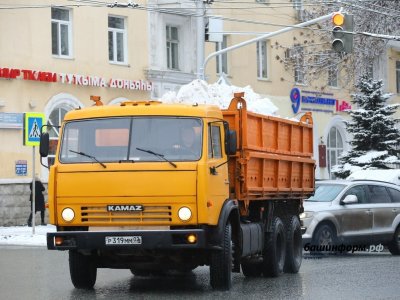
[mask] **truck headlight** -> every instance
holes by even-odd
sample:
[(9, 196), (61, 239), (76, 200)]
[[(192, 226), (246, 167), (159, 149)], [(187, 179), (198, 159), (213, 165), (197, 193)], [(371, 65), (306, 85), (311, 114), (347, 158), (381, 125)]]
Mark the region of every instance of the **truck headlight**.
[(61, 213), (63, 219), (67, 222), (69, 222), (73, 220), (75, 216), (75, 214), (73, 210), (74, 209), (69, 208), (65, 208), (64, 210), (63, 208), (62, 215)]
[(192, 214), (191, 210), (187, 207), (181, 207), (178, 211), (178, 217), (183, 221), (187, 221), (191, 218)]

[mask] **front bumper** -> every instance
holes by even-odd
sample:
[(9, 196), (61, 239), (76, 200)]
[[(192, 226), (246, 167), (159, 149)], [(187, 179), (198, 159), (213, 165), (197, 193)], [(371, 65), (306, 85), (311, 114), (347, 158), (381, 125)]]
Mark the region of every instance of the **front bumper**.
[[(206, 237), (206, 231), (203, 229), (186, 229), (184, 230), (152, 230), (146, 231), (142, 230), (128, 231), (68, 231), (47, 233), (47, 248), (50, 250), (84, 250), (107, 249), (111, 250), (124, 249), (148, 249), (152, 250), (183, 249), (194, 249), (219, 248), (216, 246), (208, 245)], [(132, 236), (140, 236), (142, 242), (140, 245), (136, 244), (122, 245), (106, 245), (106, 237), (129, 237)], [(197, 238), (195, 243), (189, 243), (186, 237), (190, 234), (195, 234)], [(56, 244), (56, 237), (58, 241), (62, 239), (62, 243)]]

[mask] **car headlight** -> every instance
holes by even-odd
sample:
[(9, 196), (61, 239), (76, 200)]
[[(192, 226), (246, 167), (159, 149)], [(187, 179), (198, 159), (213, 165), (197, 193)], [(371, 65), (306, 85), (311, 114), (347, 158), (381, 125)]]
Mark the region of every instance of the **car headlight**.
[(192, 214), (191, 210), (187, 207), (181, 207), (178, 211), (178, 217), (183, 221), (187, 221), (191, 218)]
[(314, 213), (309, 211), (305, 211), (307, 212), (304, 212), (299, 215), (300, 219), (303, 219), (312, 217)]
[(74, 209), (69, 208), (65, 208), (64, 210), (63, 208), (62, 215), (61, 213), (63, 219), (65, 220), (63, 221), (69, 222), (73, 220), (75, 216), (75, 214), (73, 210)]

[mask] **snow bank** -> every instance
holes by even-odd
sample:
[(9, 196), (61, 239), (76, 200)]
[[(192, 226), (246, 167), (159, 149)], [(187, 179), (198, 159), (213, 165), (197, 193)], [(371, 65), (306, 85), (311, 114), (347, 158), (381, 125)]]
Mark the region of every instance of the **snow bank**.
[(32, 227), (24, 226), (0, 227), (0, 245), (19, 245), (24, 246), (22, 245), (35, 246), (47, 246), (46, 236), (47, 232), (56, 232), (56, 227), (52, 225), (48, 225), (46, 226), (35, 226), (35, 235), (32, 235)]
[(168, 92), (161, 97), (160, 100), (165, 103), (180, 103), (192, 105), (193, 104), (210, 104), (219, 106), (222, 109), (226, 109), (229, 105), (235, 92), (244, 92), (244, 98), (247, 104), (247, 109), (252, 112), (267, 115), (276, 115), (278, 109), (269, 98), (262, 97), (258, 94), (254, 92), (250, 86), (242, 87), (238, 87), (221, 83), (208, 84), (204, 81), (197, 79), (188, 84), (182, 86), (178, 92)]

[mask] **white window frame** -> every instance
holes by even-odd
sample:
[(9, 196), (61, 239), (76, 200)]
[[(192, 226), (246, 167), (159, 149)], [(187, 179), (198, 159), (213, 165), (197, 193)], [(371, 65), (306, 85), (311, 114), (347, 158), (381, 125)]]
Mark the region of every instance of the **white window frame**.
[[(224, 74), (228, 74), (229, 71), (228, 66), (228, 55), (229, 54), (225, 53), (216, 56), (216, 73), (220, 75)], [(216, 45), (216, 51), (219, 51), (228, 47), (228, 39), (227, 35), (223, 35), (223, 41), (221, 42), (217, 42)]]
[[(108, 15), (107, 21), (109, 22), (109, 18), (115, 18), (122, 19), (123, 21), (124, 28), (123, 29), (110, 27), (108, 25), (108, 32), (107, 39), (109, 43), (109, 34), (111, 31), (112, 35), (112, 44), (113, 58), (114, 59), (110, 60), (110, 52), (109, 54), (110, 49), (108, 47), (108, 58), (110, 63), (112, 64), (127, 65), (128, 63), (127, 57), (128, 52), (127, 45), (127, 24), (126, 17), (113, 15)], [(118, 55), (117, 38), (117, 34), (122, 34), (123, 38), (123, 44), (122, 48), (123, 54), (123, 60), (121, 61), (118, 60)]]
[(294, 54), (299, 56), (300, 57), (296, 60), (294, 68), (294, 75), (295, 83), (298, 84), (305, 85), (305, 72), (304, 57), (301, 56), (304, 54), (304, 48), (301, 46), (296, 45), (293, 51)]
[(338, 72), (339, 72), (338, 68), (336, 64), (333, 63), (329, 66), (328, 71), (328, 86), (333, 87), (338, 87), (338, 82), (339, 76)]
[[(68, 21), (56, 19), (51, 18), (51, 26), (53, 26), (53, 23), (58, 25), (57, 26), (57, 35), (58, 39), (57, 48), (57, 54), (54, 54), (52, 49), (52, 55), (56, 57), (63, 58), (71, 58), (72, 56), (72, 14), (70, 9), (61, 8), (55, 7), (53, 7), (52, 10), (61, 10), (69, 12), (68, 13)], [(61, 43), (62, 39), (61, 34), (61, 26), (67, 26), (68, 38), (68, 54), (66, 55), (62, 54), (61, 51)], [(52, 47), (53, 47), (53, 36), (51, 36)]]
[(256, 47), (257, 51), (256, 50), (257, 56), (257, 78), (260, 79), (265, 80), (269, 78), (269, 70), (268, 49), (268, 41), (266, 40), (262, 40), (264, 41), (259, 41), (256, 43)]
[(396, 73), (396, 77), (395, 75), (396, 81), (396, 90), (397, 94), (400, 94), (400, 60), (397, 60), (395, 63)]
[(295, 8), (297, 10), (301, 10), (303, 7), (303, 0), (293, 0), (293, 8)]
[[(338, 127), (332, 126), (329, 131), (328, 135), (327, 136), (327, 155), (328, 169), (329, 175), (331, 179), (335, 179), (334, 176), (331, 171), (332, 167), (338, 163), (339, 159), (338, 159), (344, 150), (344, 139)], [(330, 140), (332, 128), (334, 130), (335, 138), (335, 145), (331, 145)], [(340, 137), (342, 147), (337, 146), (341, 143), (338, 143), (339, 139)], [(335, 159), (333, 161), (332, 157), (332, 153), (336, 154), (335, 155)]]
[[(170, 24), (166, 24), (165, 28), (166, 32), (165, 31), (166, 47), (166, 63), (167, 69), (179, 71), (180, 69), (180, 63), (179, 59), (180, 49), (180, 43), (179, 39), (180, 35), (180, 27), (176, 25)], [(176, 28), (177, 32), (177, 39), (172, 39), (171, 34), (171, 28)], [(176, 62), (174, 63), (173, 55), (171, 49), (176, 46), (177, 57), (176, 58)]]

